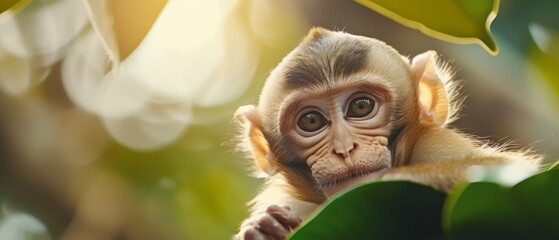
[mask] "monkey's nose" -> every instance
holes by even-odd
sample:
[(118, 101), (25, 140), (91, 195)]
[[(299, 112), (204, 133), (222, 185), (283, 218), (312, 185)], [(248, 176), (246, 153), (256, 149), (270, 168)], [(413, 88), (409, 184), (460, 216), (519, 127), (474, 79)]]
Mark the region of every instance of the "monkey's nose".
[(357, 148), (357, 144), (353, 143), (345, 147), (334, 147), (333, 151), (335, 155), (337, 155), (343, 160), (346, 165), (350, 167), (353, 166), (353, 162), (351, 158), (351, 153)]

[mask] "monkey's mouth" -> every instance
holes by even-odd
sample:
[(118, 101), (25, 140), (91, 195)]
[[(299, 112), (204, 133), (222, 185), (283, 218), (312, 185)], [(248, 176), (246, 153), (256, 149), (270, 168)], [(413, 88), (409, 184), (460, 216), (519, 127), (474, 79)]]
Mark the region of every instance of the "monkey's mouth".
[(356, 169), (350, 170), (345, 173), (340, 175), (334, 176), (332, 178), (326, 179), (320, 183), (320, 187), (327, 196), (330, 196), (339, 192), (340, 191), (355, 185), (378, 179), (383, 173), (390, 169), (390, 166), (379, 166), (374, 168), (364, 169)]

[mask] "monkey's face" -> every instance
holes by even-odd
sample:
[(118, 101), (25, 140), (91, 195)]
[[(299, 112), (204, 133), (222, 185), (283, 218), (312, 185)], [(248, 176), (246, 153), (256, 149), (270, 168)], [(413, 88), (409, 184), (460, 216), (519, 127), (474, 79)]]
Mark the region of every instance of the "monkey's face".
[[(237, 114), (247, 118), (247, 137), (252, 155), (259, 169), (270, 175), (280, 172), (301, 196), (305, 197), (315, 193), (324, 197), (323, 193), (330, 195), (365, 179), (374, 178), (390, 168), (393, 163), (389, 144), (400, 127), (406, 124), (404, 119), (413, 119), (419, 109), (416, 104), (416, 94), (412, 82), (409, 60), (399, 54), (389, 46), (377, 40), (338, 32), (332, 32), (321, 29), (315, 29), (309, 33), (308, 37), (277, 66), (268, 78), (261, 95), (258, 107), (250, 106), (241, 109)], [(319, 202), (319, 196), (310, 201)]]
[[(414, 97), (411, 85), (409, 63), (387, 45), (376, 40), (335, 32), (310, 33), (308, 38), (282, 62), (268, 80), (263, 95), (267, 95), (273, 101), (281, 100), (280, 104), (263, 100), (260, 106), (264, 113), (264, 126), (279, 126), (277, 136), (288, 137), (290, 144), (276, 147), (277, 152), (286, 152), (293, 144), (296, 159), (277, 158), (280, 164), (287, 161), (304, 161), (318, 188), (328, 195), (367, 179), (377, 177), (392, 166), (391, 151), (388, 145), (390, 136), (400, 124), (401, 106)], [(282, 167), (286, 174), (290, 174), (290, 168)], [(270, 138), (273, 145), (275, 139)], [(277, 130), (268, 129), (272, 132)]]
[(299, 156), (306, 161), (313, 177), (325, 193), (329, 195), (354, 184), (367, 178), (372, 178), (391, 167), (391, 161), (390, 152), (387, 146), (392, 125), (390, 121), (391, 104), (389, 92), (384, 86), (367, 81), (357, 81), (347, 85), (341, 85), (325, 90), (314, 89), (315, 93), (299, 91), (288, 96), (281, 115), (280, 129), (285, 133), (299, 150)]

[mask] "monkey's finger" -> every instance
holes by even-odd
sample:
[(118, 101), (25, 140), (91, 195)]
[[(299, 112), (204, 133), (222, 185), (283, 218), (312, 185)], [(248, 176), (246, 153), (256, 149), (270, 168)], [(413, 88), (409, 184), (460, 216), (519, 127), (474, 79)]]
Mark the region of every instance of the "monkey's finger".
[(249, 228), (245, 230), (243, 234), (243, 240), (267, 240), (266, 235), (265, 235), (257, 229), (255, 228)]
[(273, 239), (284, 240), (289, 233), (289, 229), (284, 226), (273, 217), (270, 215), (265, 215), (259, 222), (258, 228), (259, 230)]
[(293, 229), (299, 225), (302, 221), (301, 218), (300, 218), (296, 216), (292, 216), (291, 212), (287, 209), (291, 209), (290, 208), (286, 206), (284, 207), (280, 207), (276, 205), (272, 205), (267, 209), (267, 213), (271, 215), (273, 217), (284, 226), (289, 229)]

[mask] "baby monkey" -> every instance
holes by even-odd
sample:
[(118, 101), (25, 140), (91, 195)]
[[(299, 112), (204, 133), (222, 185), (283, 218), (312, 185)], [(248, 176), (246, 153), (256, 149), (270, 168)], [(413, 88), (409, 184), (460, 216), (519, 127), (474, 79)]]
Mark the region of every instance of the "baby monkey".
[(449, 70), (437, 61), (437, 54), (432, 50), (410, 59), (401, 55), (391, 47), (375, 39), (317, 28), (313, 28), (299, 46), (286, 56), (270, 74), (261, 93), (258, 105), (241, 106), (235, 114), (243, 129), (242, 144), (253, 159), (257, 170), (266, 176), (266, 181), (260, 193), (250, 202), (251, 214), (241, 225), (238, 233), (233, 239), (283, 239), (311, 213), (329, 197), (343, 189), (368, 181), (383, 180), (407, 180), (426, 185), (445, 192), (463, 177), (463, 171), (471, 165), (496, 165), (514, 162), (524, 162), (531, 168), (538, 168), (539, 157), (488, 147), (457, 131), (445, 127), (453, 120), (460, 102), (456, 99), (456, 87)]

